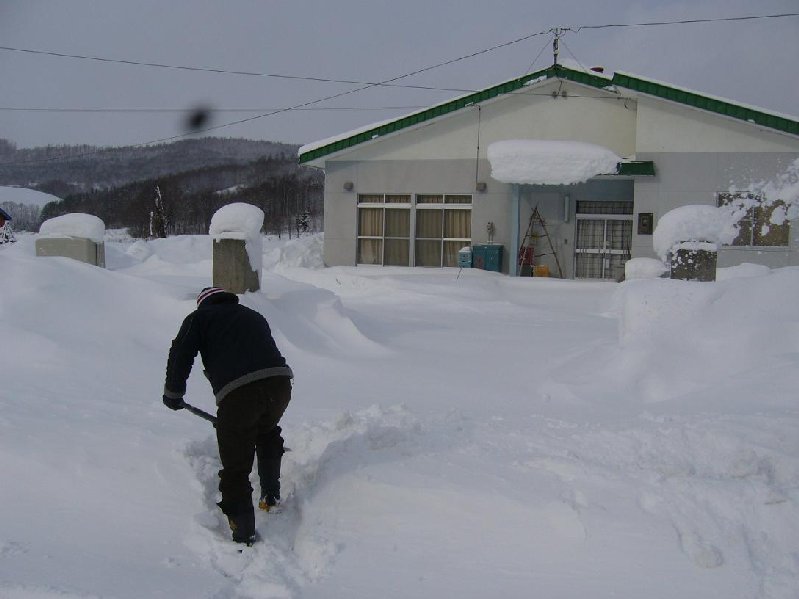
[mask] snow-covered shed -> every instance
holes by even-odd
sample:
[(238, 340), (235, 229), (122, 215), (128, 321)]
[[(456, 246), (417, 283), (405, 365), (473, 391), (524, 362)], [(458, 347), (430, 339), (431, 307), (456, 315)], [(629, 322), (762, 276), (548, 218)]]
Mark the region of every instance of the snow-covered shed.
[[(535, 255), (534, 262), (568, 278), (620, 279), (629, 258), (656, 257), (651, 236), (661, 216), (682, 205), (723, 205), (744, 196), (755, 197), (758, 184), (784, 175), (799, 159), (799, 120), (624, 73), (608, 74), (554, 65), (546, 69), (395, 119), (300, 147), (299, 162), (325, 170), (325, 263), (331, 265), (458, 266), (458, 253), (465, 245), (498, 244), (504, 246), (503, 272), (519, 274), (518, 256)], [(751, 262), (775, 266), (799, 264), (799, 229), (793, 221), (769, 228), (770, 211), (753, 206), (742, 218), (741, 234), (718, 252), (719, 267)], [(547, 229), (532, 217), (537, 209)]]

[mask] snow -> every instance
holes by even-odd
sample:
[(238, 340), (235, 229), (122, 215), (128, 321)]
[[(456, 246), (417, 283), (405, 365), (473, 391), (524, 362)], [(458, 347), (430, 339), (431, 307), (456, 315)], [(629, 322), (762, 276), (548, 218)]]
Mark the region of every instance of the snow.
[[(289, 240), (263, 237), (263, 291), (242, 295), (242, 303), (265, 314), (295, 374), (294, 397), (281, 424), (289, 447), (283, 468), (284, 511), (255, 517), (264, 542), (238, 554), (215, 507), (219, 461), (212, 427), (187, 412), (170, 412), (161, 403), (166, 351), (199, 290), (210, 283), (212, 237), (201, 235), (143, 241), (108, 232), (105, 270), (66, 259), (36, 259), (33, 234), (0, 248), (0, 280), (5, 281), (0, 306), (0, 506), (0, 596), (11, 599), (48, 598), (399, 598), (482, 597), (795, 599), (799, 574), (799, 424), (796, 397), (799, 368), (799, 316), (791, 299), (799, 296), (799, 268), (769, 269), (755, 264), (720, 270), (713, 284), (647, 278), (618, 284), (510, 277), (479, 270), (321, 266), (322, 235)], [(210, 412), (215, 402), (198, 360), (189, 380), (187, 400)]]
[(675, 246), (684, 242), (704, 242), (700, 249), (717, 250), (719, 245), (732, 243), (737, 234), (737, 223), (740, 216), (735, 211), (708, 205), (685, 205), (672, 210), (661, 216), (653, 234), (653, 247), (657, 255), (665, 262), (669, 253)]
[(32, 189), (12, 186), (0, 186), (0, 203), (9, 202), (26, 205), (34, 205), (40, 207), (44, 207), (47, 203), (60, 201), (61, 199), (55, 196)]
[(504, 183), (556, 185), (566, 185), (584, 182), (596, 175), (614, 173), (621, 158), (611, 151), (598, 145), (584, 142), (540, 140), (505, 140), (492, 143), (488, 147), (487, 154), (491, 167), (491, 177)]
[(646, 279), (658, 278), (666, 272), (668, 272), (668, 268), (662, 261), (650, 258), (641, 257), (628, 260), (625, 264), (625, 280)]
[(240, 239), (245, 241), (245, 246), (252, 271), (261, 272), (261, 260), (263, 251), (260, 232), (264, 222), (264, 212), (256, 206), (240, 202), (236, 202), (224, 206), (215, 212), (211, 219), (208, 233), (215, 239)]
[(41, 225), (39, 233), (43, 236), (54, 237), (73, 237), (89, 239), (97, 243), (104, 242), (105, 225), (101, 219), (92, 215), (81, 213), (71, 213), (45, 220)]

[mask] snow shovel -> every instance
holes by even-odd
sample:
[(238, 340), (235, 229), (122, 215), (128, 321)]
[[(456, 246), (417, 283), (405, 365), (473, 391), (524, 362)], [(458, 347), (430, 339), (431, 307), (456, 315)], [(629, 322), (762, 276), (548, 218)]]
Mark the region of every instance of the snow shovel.
[(211, 414), (200, 409), (182, 400), (181, 403), (181, 407), (198, 416), (210, 422), (215, 426), (216, 424), (217, 418)]

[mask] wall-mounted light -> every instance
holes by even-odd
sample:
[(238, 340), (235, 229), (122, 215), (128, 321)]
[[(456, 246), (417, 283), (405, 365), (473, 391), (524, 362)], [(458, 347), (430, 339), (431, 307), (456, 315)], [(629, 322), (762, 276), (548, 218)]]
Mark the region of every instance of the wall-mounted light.
[(354, 188), (354, 183), (351, 181), (346, 181), (343, 185), (343, 189), (348, 192), (352, 191)]
[(487, 187), (487, 183), (481, 181), (476, 183), (476, 190), (481, 193), (486, 191)]
[(563, 222), (568, 223), (570, 219), (571, 204), (570, 199), (570, 195), (566, 193), (563, 197)]

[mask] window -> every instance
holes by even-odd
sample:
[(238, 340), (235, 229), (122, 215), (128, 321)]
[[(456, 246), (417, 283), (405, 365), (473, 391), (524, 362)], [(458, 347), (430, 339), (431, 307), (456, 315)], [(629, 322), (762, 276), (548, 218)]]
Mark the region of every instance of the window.
[(364, 264), (408, 266), (410, 262), (410, 217), (411, 195), (372, 194), (358, 196), (358, 252), (357, 263)]
[(780, 224), (772, 223), (772, 216), (785, 215), (786, 205), (781, 199), (769, 203), (764, 201), (764, 197), (748, 192), (724, 192), (717, 194), (717, 206), (730, 206), (742, 215), (738, 222), (739, 231), (737, 236), (730, 245), (735, 246), (752, 246), (756, 247), (789, 246), (790, 223), (786, 220)]
[(471, 244), (471, 196), (455, 194), (417, 194), (414, 201), (410, 194), (364, 194), (358, 196), (358, 229), (357, 264), (367, 264), (407, 266), (411, 265), (437, 267), (458, 265), (458, 252), (463, 246)]
[(471, 243), (471, 195), (435, 195), (419, 194), (417, 198), (416, 210), (415, 247), (415, 266), (453, 267), (458, 265), (458, 253), (461, 248)]

